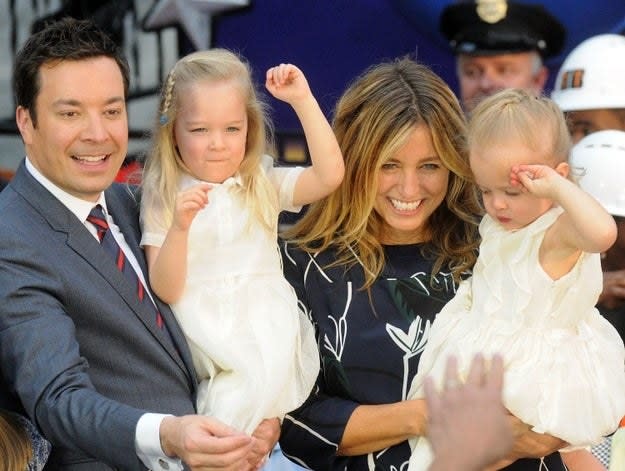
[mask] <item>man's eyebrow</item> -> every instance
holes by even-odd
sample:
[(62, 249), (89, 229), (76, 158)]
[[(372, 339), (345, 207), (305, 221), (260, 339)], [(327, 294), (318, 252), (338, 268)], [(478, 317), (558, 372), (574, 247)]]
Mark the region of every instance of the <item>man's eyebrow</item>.
[[(80, 106), (81, 102), (75, 99), (60, 99), (53, 102), (53, 106), (61, 106), (65, 105), (70, 106)], [(124, 98), (120, 96), (114, 96), (105, 101), (105, 105), (108, 105), (122, 102), (121, 103), (125, 102)]]

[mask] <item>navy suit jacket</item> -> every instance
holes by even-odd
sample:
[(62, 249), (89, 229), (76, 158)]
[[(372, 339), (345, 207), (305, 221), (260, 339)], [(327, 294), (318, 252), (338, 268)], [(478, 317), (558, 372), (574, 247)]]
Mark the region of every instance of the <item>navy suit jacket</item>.
[[(0, 196), (0, 407), (26, 413), (54, 445), (47, 469), (90, 470), (120, 469), (137, 470), (145, 469), (135, 453), (135, 427), (140, 416), (147, 412), (181, 415), (195, 413), (196, 375), (185, 339), (168, 306), (156, 300), (174, 344), (156, 324), (153, 310), (141, 305), (132, 286), (81, 221), (29, 174), (23, 162), (10, 183)], [(139, 246), (138, 204), (127, 186), (115, 184), (105, 192), (108, 209), (146, 275), (146, 260)]]

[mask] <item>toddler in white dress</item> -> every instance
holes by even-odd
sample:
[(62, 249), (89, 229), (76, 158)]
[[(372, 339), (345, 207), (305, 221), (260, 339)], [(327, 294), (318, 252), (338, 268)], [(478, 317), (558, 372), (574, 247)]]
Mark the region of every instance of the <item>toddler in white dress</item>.
[[(461, 377), (467, 374), (471, 359), (477, 351), (487, 355), (503, 354), (505, 370), (503, 398), (507, 410), (538, 432), (555, 436), (570, 444), (561, 455), (570, 470), (585, 469), (575, 461), (589, 458), (588, 450), (573, 451), (597, 442), (605, 435), (612, 433), (625, 413), (625, 349), (618, 333), (594, 307), (602, 288), (600, 254), (611, 246), (617, 236), (614, 220), (597, 201), (568, 179), (570, 140), (562, 113), (550, 99), (531, 96), (519, 90), (505, 90), (485, 100), (473, 111), (469, 127), (469, 150), (471, 167), (487, 213), (480, 224), (481, 243), (479, 256), (471, 277), (461, 283), (455, 296), (436, 317), (409, 394), (410, 398), (423, 398), (423, 379), (430, 374), (439, 386), (454, 387), (443, 382), (446, 359), (452, 355), (457, 357)], [(432, 457), (426, 437), (415, 440), (409, 467), (411, 471), (427, 469)]]
[(267, 143), (264, 107), (256, 96), (248, 64), (236, 54), (220, 48), (193, 53), (177, 61), (163, 87), (159, 122), (143, 176), (142, 216), (143, 236), (152, 288), (159, 297), (170, 304), (187, 338), (199, 378), (198, 413), (212, 416), (251, 435), (264, 419), (280, 418), (303, 403), (313, 387), (320, 366), (311, 322), (299, 309), (294, 291), (283, 276), (277, 242), (277, 221), (279, 210), (297, 211), (303, 205), (324, 197), (340, 185), (344, 171), (342, 155), (330, 126), (317, 103), (302, 72), (292, 64), (282, 64), (268, 70), (265, 84), (271, 95), (292, 105), (302, 123), (311, 155), (312, 167), (275, 168), (271, 157), (264, 155)]

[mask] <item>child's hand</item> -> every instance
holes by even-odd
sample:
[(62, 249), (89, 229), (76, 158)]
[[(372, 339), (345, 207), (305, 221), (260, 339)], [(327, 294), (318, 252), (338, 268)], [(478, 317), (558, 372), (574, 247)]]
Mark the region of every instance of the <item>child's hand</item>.
[(177, 194), (175, 204), (172, 227), (181, 231), (187, 231), (196, 215), (196, 214), (208, 204), (208, 192), (212, 187), (206, 183), (200, 183), (189, 188)]
[(274, 97), (293, 105), (296, 101), (308, 98), (312, 95), (307, 81), (302, 71), (294, 65), (290, 64), (282, 64), (269, 69), (266, 74), (266, 88)]
[(519, 187), (523, 192), (527, 192), (538, 197), (549, 198), (553, 198), (554, 187), (555, 183), (563, 177), (551, 167), (546, 165), (516, 165), (512, 167), (510, 174), (510, 182), (513, 187)]

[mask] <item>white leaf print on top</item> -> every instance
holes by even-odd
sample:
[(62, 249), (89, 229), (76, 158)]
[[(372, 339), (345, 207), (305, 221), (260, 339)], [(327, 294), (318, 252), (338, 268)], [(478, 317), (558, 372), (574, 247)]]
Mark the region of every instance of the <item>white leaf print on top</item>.
[(429, 336), (429, 332), (431, 325), (430, 319), (425, 321), (418, 315), (410, 325), (407, 333), (399, 328), (390, 324), (386, 323), (386, 330), (393, 341), (404, 353), (403, 360), (403, 376), (402, 399), (406, 399), (407, 395), (408, 375), (409, 370), (408, 365), (410, 359), (416, 355), (422, 352)]
[(335, 331), (335, 335), (334, 344), (332, 344), (327, 335), (324, 335), (324, 344), (325, 348), (332, 352), (336, 359), (340, 362), (343, 352), (347, 331), (347, 327), (346, 316), (352, 300), (352, 283), (347, 281), (347, 297), (343, 313), (338, 321), (332, 316), (328, 316), (334, 325)]

